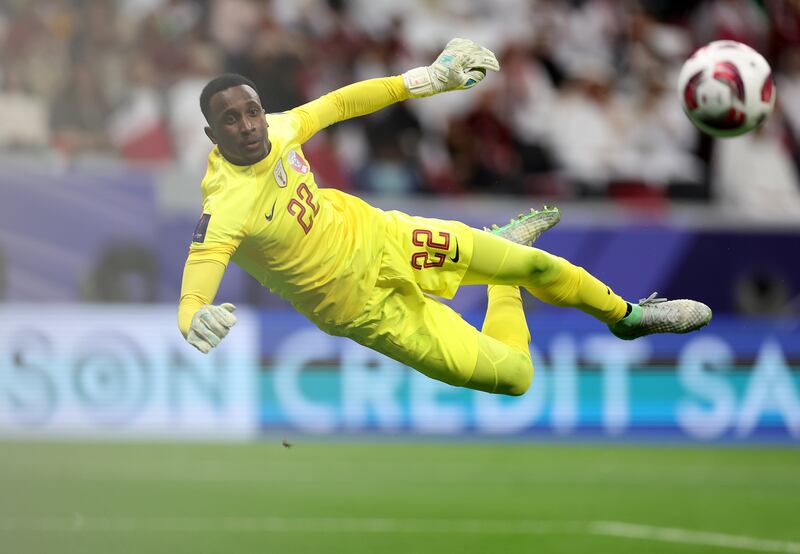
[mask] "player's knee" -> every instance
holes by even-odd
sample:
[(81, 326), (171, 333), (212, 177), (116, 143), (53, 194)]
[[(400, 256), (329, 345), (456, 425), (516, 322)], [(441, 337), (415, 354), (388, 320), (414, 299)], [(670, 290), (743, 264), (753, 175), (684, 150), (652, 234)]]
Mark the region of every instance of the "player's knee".
[(519, 356), (515, 356), (513, 363), (508, 365), (499, 375), (496, 393), (514, 396), (520, 396), (526, 393), (529, 389), (531, 385), (534, 372), (534, 368), (529, 358), (520, 352)]

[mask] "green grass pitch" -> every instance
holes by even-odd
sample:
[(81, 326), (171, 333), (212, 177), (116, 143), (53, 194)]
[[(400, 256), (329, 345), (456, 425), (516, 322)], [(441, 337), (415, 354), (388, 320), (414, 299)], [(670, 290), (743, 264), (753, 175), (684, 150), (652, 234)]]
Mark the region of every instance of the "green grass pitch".
[(0, 442), (0, 552), (11, 554), (120, 553), (477, 553), (647, 553), (800, 552), (800, 449), (605, 445), (533, 445), (525, 443), (354, 443), (298, 441), (288, 449), (278, 439), (249, 444), (93, 443), (55, 443)]

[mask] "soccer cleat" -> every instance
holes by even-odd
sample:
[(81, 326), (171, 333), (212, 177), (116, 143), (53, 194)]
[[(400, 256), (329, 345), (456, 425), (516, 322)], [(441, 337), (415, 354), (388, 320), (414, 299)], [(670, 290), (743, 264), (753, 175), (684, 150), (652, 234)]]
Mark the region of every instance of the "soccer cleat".
[(496, 225), (492, 225), (491, 229), (484, 229), (489, 232), (516, 243), (531, 247), (535, 241), (545, 232), (557, 224), (560, 219), (560, 210), (556, 207), (543, 206), (543, 210), (536, 210), (532, 209), (528, 214), (521, 214), (515, 218), (511, 219), (509, 223), (501, 227)]
[(624, 318), (616, 323), (607, 325), (612, 333), (620, 339), (630, 340), (643, 336), (656, 333), (686, 333), (697, 330), (710, 322), (712, 315), (711, 309), (701, 302), (684, 299), (670, 301), (664, 298), (656, 298), (657, 293), (653, 293), (648, 298), (640, 300), (638, 304), (631, 304), (631, 312)]

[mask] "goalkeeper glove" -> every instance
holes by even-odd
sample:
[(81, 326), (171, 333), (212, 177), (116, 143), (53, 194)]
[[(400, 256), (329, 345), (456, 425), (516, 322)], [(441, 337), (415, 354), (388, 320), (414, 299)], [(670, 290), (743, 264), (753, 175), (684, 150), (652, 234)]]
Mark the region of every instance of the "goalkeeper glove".
[(190, 344), (202, 352), (207, 353), (217, 346), (237, 321), (236, 317), (233, 313), (235, 309), (234, 304), (225, 303), (219, 306), (213, 305), (204, 305), (193, 316), (186, 339)]
[(499, 71), (499, 64), (493, 52), (468, 39), (453, 38), (446, 46), (444, 50), (432, 65), (414, 68), (402, 74), (406, 86), (412, 97), (418, 98), (453, 90), (469, 89), (474, 86), (486, 76), (486, 70)]

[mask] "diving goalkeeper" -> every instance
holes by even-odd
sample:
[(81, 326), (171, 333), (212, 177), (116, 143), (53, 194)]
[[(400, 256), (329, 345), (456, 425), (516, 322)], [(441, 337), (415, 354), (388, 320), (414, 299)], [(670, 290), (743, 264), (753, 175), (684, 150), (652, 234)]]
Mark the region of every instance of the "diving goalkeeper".
[[(206, 84), (199, 101), (208, 125), (204, 131), (215, 146), (209, 155), (206, 175), (202, 182), (203, 208), (185, 263), (178, 317), (180, 329), (187, 341), (205, 354), (218, 345), (236, 322), (232, 303), (213, 304), (222, 277), (231, 259), (271, 291), (277, 292), (326, 333), (345, 336), (445, 383), (495, 393), (522, 395), (529, 387), (534, 373), (529, 348), (530, 336), (522, 306), (520, 286), (547, 303), (581, 310), (608, 324), (612, 333), (624, 339), (665, 332), (685, 333), (708, 324), (712, 311), (699, 301), (650, 299), (630, 304), (585, 270), (530, 245), (559, 219), (558, 209), (547, 208), (522, 215), (505, 226), (484, 231), (457, 222), (411, 216), (397, 211), (383, 211), (338, 190), (318, 187), (301, 146), (318, 131), (340, 121), (374, 112), (392, 103), (475, 86), (490, 71), (500, 70), (493, 52), (467, 39), (453, 39), (431, 66), (414, 68), (399, 76), (368, 80), (349, 85), (284, 113), (266, 114), (253, 83), (240, 75), (223, 75)], [(488, 308), (481, 332), (433, 296), (452, 298), (460, 285), (488, 284)]]

